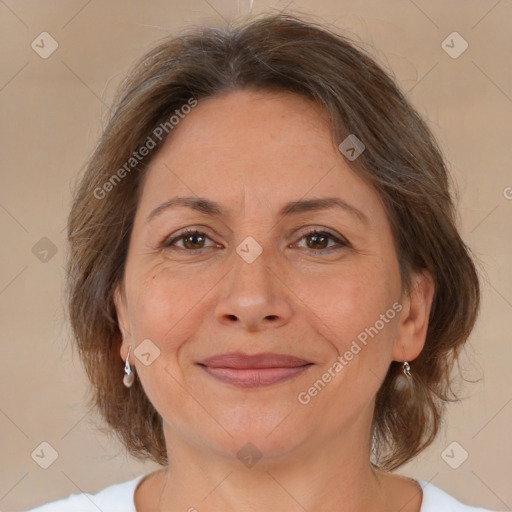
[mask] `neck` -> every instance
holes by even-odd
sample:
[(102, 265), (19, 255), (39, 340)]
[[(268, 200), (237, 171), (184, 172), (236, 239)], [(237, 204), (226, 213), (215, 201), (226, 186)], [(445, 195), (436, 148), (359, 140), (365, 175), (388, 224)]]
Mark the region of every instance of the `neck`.
[(293, 454), (269, 459), (264, 457), (251, 467), (244, 466), (237, 458), (225, 459), (183, 443), (183, 438), (168, 439), (170, 440), (168, 453), (172, 455), (167, 468), (161, 479), (161, 489), (158, 510), (167, 512), (190, 511), (210, 512), (221, 510), (228, 512), (243, 510), (247, 512), (276, 512), (284, 510), (292, 512), (317, 512), (327, 510), (358, 512), (370, 510), (392, 510), (388, 487), (382, 474), (372, 469), (369, 463), (369, 443), (345, 442), (339, 438), (316, 440), (314, 446), (306, 444), (294, 449)]

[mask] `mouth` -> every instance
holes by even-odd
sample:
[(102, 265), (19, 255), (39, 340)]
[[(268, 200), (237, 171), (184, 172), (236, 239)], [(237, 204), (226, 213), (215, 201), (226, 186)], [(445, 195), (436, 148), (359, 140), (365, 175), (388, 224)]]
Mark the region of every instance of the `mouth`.
[(251, 355), (240, 353), (228, 353), (207, 358), (198, 364), (204, 371), (217, 380), (244, 388), (253, 388), (272, 385), (286, 381), (300, 375), (313, 365), (313, 363), (292, 356), (269, 353)]

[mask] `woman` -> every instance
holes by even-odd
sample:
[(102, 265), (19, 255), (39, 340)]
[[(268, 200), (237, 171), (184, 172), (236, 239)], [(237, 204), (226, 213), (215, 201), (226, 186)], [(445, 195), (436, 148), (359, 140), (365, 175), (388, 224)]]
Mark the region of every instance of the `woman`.
[(479, 304), (479, 285), (474, 263), (457, 230), (445, 163), (429, 130), (384, 71), (355, 44), (315, 24), (282, 14), (260, 17), (230, 30), (204, 29), (165, 41), (143, 57), (122, 85), (112, 117), (81, 181), (69, 219), (69, 304), (72, 327), (102, 415), (134, 456), (159, 462), (163, 469), (108, 488), (96, 495), (74, 495), (34, 510), (213, 511), (400, 511), (404, 512), (475, 511), (430, 484), (390, 473), (429, 446), (438, 432), (444, 403), (452, 398), (449, 374), (475, 322)]

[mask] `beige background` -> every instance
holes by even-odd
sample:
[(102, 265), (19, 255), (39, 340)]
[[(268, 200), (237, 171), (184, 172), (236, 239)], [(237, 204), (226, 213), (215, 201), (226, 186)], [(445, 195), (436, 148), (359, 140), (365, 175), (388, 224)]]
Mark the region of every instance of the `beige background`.
[[(84, 407), (86, 383), (78, 358), (73, 353), (63, 309), (64, 228), (70, 203), (70, 186), (98, 138), (114, 89), (132, 62), (159, 39), (187, 25), (223, 22), (252, 9), (249, 0), (139, 1), (0, 1), (1, 73), (0, 77), (1, 147), (0, 225), (2, 245), (0, 273), (1, 342), (0, 371), (0, 510), (19, 510), (82, 491), (92, 492), (155, 468), (127, 458), (121, 446), (94, 429), (96, 417)], [(464, 239), (481, 261), (484, 306), (463, 362), (465, 376), (480, 382), (463, 386), (465, 401), (450, 408), (445, 429), (434, 446), (400, 472), (431, 482), (468, 503), (503, 510), (512, 510), (512, 444), (510, 429), (512, 416), (511, 335), (512, 301), (511, 242), (512, 186), (511, 159), (512, 111), (511, 23), (512, 3), (508, 0), (392, 0), (292, 2), (254, 0), (252, 11), (288, 8), (296, 12), (312, 12), (368, 44), (379, 60), (397, 76), (411, 101), (427, 119), (440, 140), (460, 190), (460, 224)], [(440, 45), (453, 30), (461, 34), (470, 46), (457, 60), (450, 57)], [(49, 32), (60, 46), (48, 59), (42, 59), (30, 46), (42, 31)], [(56, 461), (44, 471), (30, 455), (45, 440), (59, 453)], [(458, 469), (452, 469), (440, 455), (455, 440), (470, 454)], [(43, 237), (55, 244), (56, 254), (40, 252), (51, 245)]]

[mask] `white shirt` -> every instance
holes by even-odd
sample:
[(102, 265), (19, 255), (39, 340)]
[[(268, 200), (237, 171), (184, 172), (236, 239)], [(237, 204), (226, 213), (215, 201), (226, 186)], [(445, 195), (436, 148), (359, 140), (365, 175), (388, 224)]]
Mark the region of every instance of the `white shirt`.
[[(136, 512), (134, 501), (134, 493), (138, 484), (146, 475), (142, 475), (128, 481), (110, 486), (93, 495), (84, 493), (80, 494), (73, 494), (66, 498), (37, 507), (27, 512), (96, 512), (100, 511), (105, 512)], [(472, 507), (463, 504), (440, 489), (429, 483), (418, 480), (423, 490), (423, 497), (420, 512), (492, 512), (487, 509)]]

